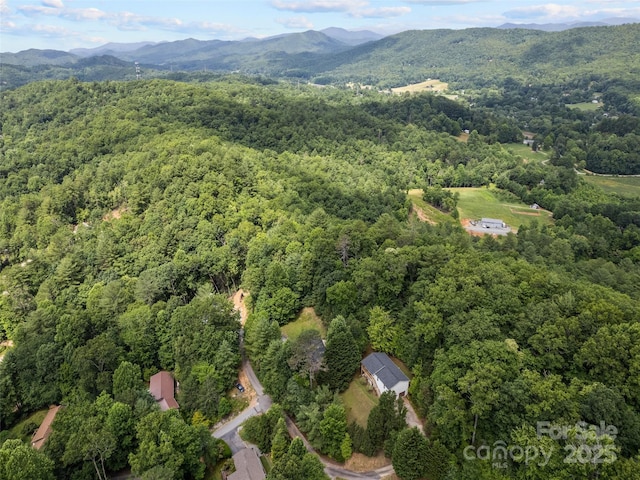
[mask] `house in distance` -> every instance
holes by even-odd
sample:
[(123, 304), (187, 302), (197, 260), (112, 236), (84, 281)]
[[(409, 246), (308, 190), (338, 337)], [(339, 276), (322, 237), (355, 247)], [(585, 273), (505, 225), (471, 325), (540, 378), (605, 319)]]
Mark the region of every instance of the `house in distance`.
[(485, 218), (481, 218), (480, 224), (483, 228), (487, 228), (502, 229), (506, 228), (506, 224), (500, 219)]
[(386, 354), (379, 352), (374, 352), (361, 361), (361, 370), (362, 374), (373, 387), (379, 395), (387, 391), (393, 391), (396, 396), (406, 396), (409, 386), (409, 379), (399, 368)]
[(175, 393), (175, 385), (174, 380), (169, 371), (161, 371), (151, 377), (149, 391), (159, 405), (161, 410), (165, 411), (172, 408), (177, 409), (180, 407), (174, 397)]

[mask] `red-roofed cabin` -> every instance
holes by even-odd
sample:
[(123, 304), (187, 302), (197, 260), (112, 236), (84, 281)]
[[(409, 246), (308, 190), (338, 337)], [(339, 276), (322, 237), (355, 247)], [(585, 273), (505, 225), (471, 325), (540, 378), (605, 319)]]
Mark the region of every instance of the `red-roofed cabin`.
[(149, 391), (156, 400), (159, 405), (161, 410), (164, 411), (174, 408), (178, 410), (179, 406), (174, 397), (175, 391), (175, 382), (169, 371), (161, 371), (151, 377)]
[(61, 406), (51, 406), (37, 431), (34, 434), (31, 441), (32, 447), (36, 449), (40, 449), (44, 444), (50, 435), (52, 431), (51, 426)]

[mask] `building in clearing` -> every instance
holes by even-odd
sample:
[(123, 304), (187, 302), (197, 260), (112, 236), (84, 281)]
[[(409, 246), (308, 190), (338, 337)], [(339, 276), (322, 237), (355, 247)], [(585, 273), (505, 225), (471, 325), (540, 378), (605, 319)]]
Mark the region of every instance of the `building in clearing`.
[(174, 397), (175, 393), (175, 385), (174, 380), (169, 371), (161, 371), (151, 377), (149, 391), (159, 405), (161, 410), (164, 411), (174, 408), (178, 410), (179, 406)]
[(266, 476), (263, 466), (256, 452), (252, 449), (248, 448), (244, 448), (232, 456), (235, 465), (236, 471), (228, 476), (226, 480), (264, 480)]
[(502, 229), (506, 228), (506, 224), (501, 220), (500, 219), (482, 218), (480, 222), (480, 226), (484, 228), (491, 228)]
[(393, 391), (398, 396), (406, 396), (409, 386), (409, 379), (399, 368), (385, 353), (375, 352), (367, 356), (361, 363), (361, 370), (362, 374), (374, 388), (378, 396), (387, 391)]
[(31, 442), (32, 447), (38, 450), (42, 447), (47, 440), (50, 435), (52, 431), (51, 426), (61, 406), (51, 406), (46, 415), (40, 426), (33, 436)]

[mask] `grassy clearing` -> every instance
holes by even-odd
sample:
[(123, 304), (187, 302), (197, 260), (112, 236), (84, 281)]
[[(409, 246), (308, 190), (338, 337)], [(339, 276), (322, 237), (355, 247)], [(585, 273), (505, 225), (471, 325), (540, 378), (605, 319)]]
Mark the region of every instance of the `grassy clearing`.
[(281, 327), (281, 331), (284, 336), (293, 341), (304, 331), (314, 329), (319, 331), (322, 338), (326, 338), (326, 329), (320, 317), (317, 315), (312, 307), (306, 307), (301, 312), (295, 321)]
[(26, 442), (30, 441), (33, 432), (25, 432), (24, 430), (27, 425), (33, 426), (34, 425), (36, 426), (34, 430), (38, 428), (43, 421), (49, 409), (44, 409), (35, 412), (28, 417), (13, 426), (10, 430), (15, 437), (20, 439)]
[(350, 384), (348, 389), (340, 395), (346, 410), (348, 423), (355, 421), (363, 427), (366, 427), (368, 417), (371, 410), (374, 406), (378, 404), (378, 398), (369, 386), (365, 379), (358, 375)]
[(367, 472), (390, 465), (390, 460), (381, 453), (373, 457), (368, 457), (359, 453), (354, 453), (345, 463), (345, 468), (346, 468), (352, 471), (361, 472)]
[(492, 218), (501, 219), (512, 228), (516, 228), (523, 224), (528, 224), (535, 220), (539, 223), (547, 224), (551, 224), (553, 220), (550, 212), (543, 210), (535, 210), (515, 199), (504, 200), (500, 198), (500, 190), (493, 188), (479, 187), (481, 188), (451, 188), (450, 190), (454, 192), (458, 192), (460, 196), (458, 204), (458, 208), (461, 219), (469, 219)]
[(640, 196), (640, 177), (615, 177), (587, 175), (582, 177), (589, 183), (600, 187), (608, 193), (615, 193), (622, 196), (629, 197), (636, 197)]
[(403, 87), (391, 88), (392, 92), (399, 94), (409, 92), (409, 93), (426, 92), (424, 91), (433, 92), (442, 92), (448, 90), (448, 84), (437, 80), (433, 80), (431, 79), (426, 81), (415, 84), (411, 84)]
[(442, 212), (424, 201), (422, 197), (423, 192), (422, 189), (409, 190), (408, 194), (414, 206), (420, 210), (419, 215), (420, 219), (429, 223), (436, 224), (450, 222), (457, 222), (451, 216)]
[(603, 104), (599, 102), (598, 103), (586, 102), (582, 102), (580, 103), (570, 104), (566, 104), (564, 105), (568, 108), (572, 108), (578, 109), (582, 111), (595, 111), (603, 106)]
[(469, 133), (462, 132), (458, 137), (456, 137), (457, 140), (463, 143), (467, 143), (469, 138)]
[(509, 144), (506, 144), (505, 147), (508, 151), (515, 155), (519, 156), (526, 162), (540, 162), (548, 159), (548, 154), (542, 151), (534, 152), (530, 146), (520, 143), (513, 143)]

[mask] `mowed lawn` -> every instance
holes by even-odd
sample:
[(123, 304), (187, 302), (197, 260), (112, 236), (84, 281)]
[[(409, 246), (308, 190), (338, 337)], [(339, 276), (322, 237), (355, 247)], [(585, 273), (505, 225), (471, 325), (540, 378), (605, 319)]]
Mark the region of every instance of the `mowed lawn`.
[(322, 338), (326, 338), (326, 329), (320, 317), (317, 315), (312, 307), (306, 307), (301, 312), (296, 320), (281, 327), (281, 333), (287, 338), (292, 341), (298, 338), (301, 333), (306, 330), (316, 330), (320, 332)]
[(427, 91), (432, 92), (442, 92), (448, 90), (448, 84), (444, 82), (437, 80), (428, 80), (426, 81), (401, 87), (391, 88), (392, 92), (399, 94), (408, 92), (410, 93), (414, 93)]
[(533, 151), (530, 146), (520, 143), (513, 143), (504, 145), (507, 150), (514, 154), (519, 156), (526, 162), (541, 162), (548, 159), (548, 154), (543, 151)]
[(499, 191), (494, 188), (478, 187), (480, 188), (450, 188), (451, 191), (459, 193), (460, 197), (458, 203), (458, 208), (461, 219), (465, 219), (478, 220), (482, 218), (490, 218), (501, 219), (509, 226), (516, 229), (521, 225), (526, 225), (535, 220), (539, 223), (551, 224), (553, 222), (550, 211), (531, 209), (530, 206), (514, 200), (503, 200), (499, 198)]
[(348, 424), (354, 421), (363, 427), (366, 427), (369, 414), (372, 408), (378, 404), (378, 398), (364, 378), (359, 375), (350, 382), (348, 389), (340, 395), (346, 410)]
[(565, 104), (566, 107), (569, 108), (577, 109), (583, 111), (595, 111), (603, 106), (603, 104), (599, 102), (598, 103), (588, 102), (580, 102), (582, 103), (569, 104)]
[(585, 179), (588, 183), (599, 186), (608, 193), (615, 193), (627, 197), (640, 197), (640, 177), (617, 177), (601, 176), (587, 175), (580, 177)]

